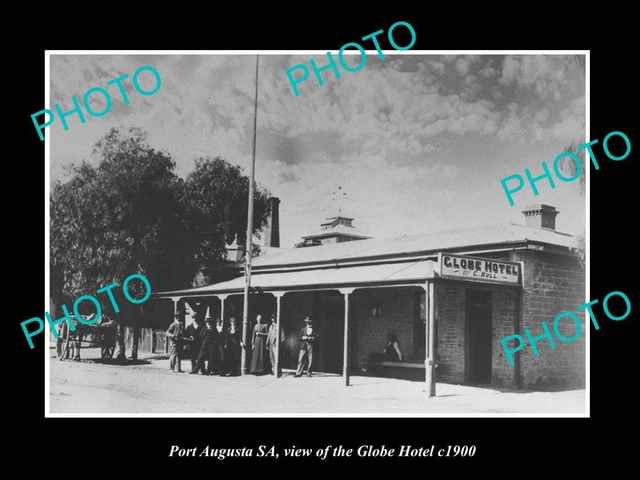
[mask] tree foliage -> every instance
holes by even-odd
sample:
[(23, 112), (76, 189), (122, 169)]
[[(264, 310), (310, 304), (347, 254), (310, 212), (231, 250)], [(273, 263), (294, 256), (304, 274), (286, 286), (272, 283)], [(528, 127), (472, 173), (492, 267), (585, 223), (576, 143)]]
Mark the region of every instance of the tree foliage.
[[(590, 166), (590, 162), (587, 156), (586, 149), (578, 150), (578, 146), (584, 145), (585, 141), (573, 140), (569, 144), (562, 152), (572, 153), (578, 159), (577, 163), (573, 157), (569, 156), (562, 157), (559, 163), (559, 168), (562, 174), (568, 178), (572, 178), (579, 173), (578, 178), (572, 182), (577, 188), (581, 198), (585, 201), (586, 195), (586, 171)], [(577, 236), (578, 244), (573, 250), (578, 254), (581, 265), (586, 267), (586, 235), (584, 231)], [(584, 60), (581, 56), (577, 56), (577, 62), (584, 68)], [(582, 126), (582, 130), (584, 131), (585, 124), (583, 119)]]
[[(238, 166), (232, 165), (220, 157), (213, 158), (208, 157), (195, 159), (195, 169), (186, 177), (186, 199), (189, 209), (193, 236), (200, 239), (201, 244), (197, 251), (196, 260), (206, 264), (222, 261), (226, 253), (225, 245), (231, 243), (237, 237), (238, 243), (244, 244), (246, 238), (249, 180)], [(266, 225), (269, 213), (268, 206), (269, 192), (254, 184), (254, 205), (253, 230), (257, 236)]]
[(569, 153), (578, 158), (578, 163), (572, 156), (565, 156), (560, 159), (559, 166), (560, 171), (566, 178), (572, 178), (579, 173), (578, 178), (572, 182), (578, 190), (581, 197), (584, 199), (586, 194), (586, 169), (589, 168), (589, 162), (585, 163), (585, 149), (577, 150), (577, 148), (585, 143), (584, 141), (573, 140), (563, 151)]
[[(585, 143), (582, 138), (572, 140), (569, 144), (563, 151), (573, 153), (580, 160), (578, 165), (575, 160), (568, 156), (563, 157), (559, 163), (560, 170), (565, 176), (570, 178), (577, 174), (579, 168), (580, 170), (580, 176), (573, 182), (578, 189), (581, 198), (584, 200), (586, 196), (586, 170), (590, 165), (590, 160), (587, 155), (585, 148), (578, 151), (577, 148)], [(573, 55), (569, 57), (568, 66), (574, 65), (582, 75), (586, 78), (586, 55)], [(585, 246), (586, 242), (585, 231), (577, 236), (578, 244), (575, 250), (578, 254), (581, 263), (584, 268), (586, 261), (586, 253)], [(585, 132), (585, 121), (583, 117), (581, 128), (581, 132)]]
[[(92, 294), (98, 289), (115, 282), (121, 283), (131, 274), (140, 273), (148, 279), (154, 291), (188, 288), (198, 267), (205, 261), (223, 261), (227, 241), (246, 229), (248, 186), (248, 179), (239, 168), (220, 158), (197, 159), (195, 170), (184, 180), (175, 174), (175, 162), (168, 153), (154, 149), (148, 142), (148, 135), (137, 127), (127, 131), (113, 129), (95, 145), (93, 152), (94, 163), (85, 162), (70, 167), (71, 179), (65, 183), (56, 182), (52, 187), (50, 207), (51, 295), (56, 304), (69, 304), (81, 295)], [(257, 233), (267, 222), (269, 192), (258, 187), (255, 196), (254, 228)], [(143, 296), (144, 290), (143, 282), (130, 282), (129, 289), (133, 296)]]
[(579, 260), (584, 269), (586, 265), (586, 238), (584, 232), (577, 236), (578, 244), (573, 250), (578, 254)]
[(177, 201), (183, 188), (181, 180), (173, 173), (175, 163), (168, 154), (156, 151), (147, 144), (147, 134), (136, 128), (126, 133), (113, 129), (95, 145), (93, 154), (97, 162), (96, 168), (87, 162), (71, 167), (72, 179), (65, 184), (55, 183), (51, 194), (51, 240), (52, 282), (52, 294), (72, 298), (93, 291), (114, 282), (122, 283), (130, 274), (141, 273), (148, 278), (154, 290), (165, 287), (167, 276), (180, 275), (175, 269), (177, 263), (189, 260), (182, 248), (180, 236), (184, 223), (184, 207)]

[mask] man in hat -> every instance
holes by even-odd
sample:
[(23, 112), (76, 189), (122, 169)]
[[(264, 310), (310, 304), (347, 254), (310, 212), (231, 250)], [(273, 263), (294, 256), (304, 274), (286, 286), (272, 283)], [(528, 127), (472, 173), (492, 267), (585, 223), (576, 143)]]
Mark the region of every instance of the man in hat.
[(201, 347), (201, 341), (200, 336), (204, 327), (201, 314), (193, 315), (193, 322), (186, 329), (186, 335), (189, 339), (189, 349), (191, 364), (191, 371), (194, 372)]
[[(276, 359), (277, 341), (278, 333), (277, 335), (278, 328), (275, 314), (271, 314), (271, 323), (269, 327), (268, 335), (267, 340), (267, 349), (269, 350), (271, 363), (272, 375), (275, 375), (276, 371)], [(285, 335), (283, 330), (281, 328), (280, 337), (280, 343), (285, 342)], [(278, 370), (281, 375), (281, 368), (280, 363), (278, 363), (279, 367)]]
[(229, 318), (229, 326), (226, 332), (225, 339), (225, 360), (227, 376), (235, 376), (240, 374), (241, 348), (245, 348), (241, 338), (241, 329), (236, 325), (236, 321), (234, 317)]
[(217, 350), (216, 343), (217, 332), (213, 324), (213, 318), (208, 314), (204, 321), (206, 325), (202, 330), (200, 338), (201, 342), (201, 347), (195, 367), (191, 374), (201, 373), (204, 375), (209, 375), (213, 374), (214, 361), (214, 355)]
[(311, 318), (307, 316), (304, 320), (307, 325), (301, 329), (300, 334), (301, 342), (297, 371), (294, 377), (300, 377), (303, 373), (305, 364), (308, 360), (307, 373), (308, 378), (312, 376), (313, 362), (313, 349), (314, 345), (317, 341), (319, 336), (318, 332), (314, 330)]
[(175, 373), (177, 368), (177, 373), (184, 373), (181, 369), (180, 350), (182, 347), (184, 338), (184, 326), (182, 322), (182, 317), (180, 312), (176, 312), (174, 315), (174, 322), (171, 324), (166, 332), (166, 336), (171, 339), (170, 350), (170, 371)]

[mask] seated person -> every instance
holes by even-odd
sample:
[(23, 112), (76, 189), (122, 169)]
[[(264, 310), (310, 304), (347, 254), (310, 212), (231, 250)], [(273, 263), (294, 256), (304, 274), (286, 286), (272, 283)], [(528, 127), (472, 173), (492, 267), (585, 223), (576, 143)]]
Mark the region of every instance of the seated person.
[(392, 362), (403, 361), (404, 357), (396, 337), (392, 332), (387, 335), (387, 343), (382, 352), (374, 352), (369, 355), (368, 360), (368, 364), (364, 371), (374, 372), (379, 369), (379, 364), (386, 361)]

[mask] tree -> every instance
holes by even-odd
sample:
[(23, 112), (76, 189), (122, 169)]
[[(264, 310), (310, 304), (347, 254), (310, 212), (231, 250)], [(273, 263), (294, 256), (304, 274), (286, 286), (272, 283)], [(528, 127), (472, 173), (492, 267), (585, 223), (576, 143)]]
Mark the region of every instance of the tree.
[[(94, 146), (93, 155), (96, 166), (86, 162), (70, 167), (71, 179), (64, 184), (57, 182), (52, 186), (50, 212), (51, 278), (51, 296), (55, 303), (69, 306), (77, 298), (116, 282), (121, 285), (130, 274), (139, 273), (148, 278), (153, 291), (186, 288), (190, 285), (197, 268), (203, 260), (223, 260), (225, 241), (246, 222), (248, 179), (242, 175), (240, 170), (221, 159), (196, 161), (196, 169), (185, 182), (174, 173), (175, 163), (168, 153), (155, 150), (147, 143), (148, 135), (137, 127), (125, 131), (113, 129)], [(118, 323), (118, 359), (125, 359), (124, 325), (133, 325), (134, 337), (132, 357), (137, 358), (137, 335), (145, 306), (117, 302), (122, 310), (112, 318)], [(256, 231), (265, 225), (268, 192), (257, 188), (256, 203)], [(129, 289), (132, 296), (141, 297), (145, 293), (143, 283), (130, 282)], [(106, 294), (101, 299), (105, 311), (112, 307)]]
[(572, 178), (579, 173), (578, 178), (573, 182), (577, 187), (580, 195), (584, 200), (586, 193), (586, 168), (588, 168), (588, 164), (585, 165), (585, 149), (578, 150), (577, 148), (585, 143), (584, 141), (579, 142), (574, 140), (562, 151), (572, 154), (579, 159), (579, 164), (570, 156), (566, 156), (562, 157), (559, 163), (559, 168), (565, 177)]
[[(586, 188), (585, 184), (586, 174), (586, 168), (589, 168), (589, 162), (585, 163), (585, 149), (577, 150), (577, 147), (585, 143), (579, 140), (572, 140), (569, 144), (563, 151), (572, 153), (579, 158), (579, 165), (572, 158), (568, 156), (563, 157), (559, 163), (560, 169), (564, 175), (570, 178), (577, 174), (580, 168), (579, 176), (576, 182), (580, 196), (584, 200), (586, 196)], [(586, 256), (586, 235), (584, 231), (578, 235), (578, 245), (574, 250), (578, 253), (581, 265), (585, 268)], [(586, 57), (585, 55), (571, 55), (568, 60), (568, 67), (575, 66), (584, 78)], [(581, 131), (585, 132), (585, 122), (583, 117)]]
[[(51, 196), (51, 220), (52, 296), (70, 300), (116, 282), (120, 285), (131, 274), (140, 273), (148, 279), (154, 291), (169, 287), (168, 279), (183, 281), (193, 267), (189, 249), (183, 247), (180, 232), (184, 229), (185, 209), (178, 200), (184, 189), (183, 181), (174, 174), (175, 163), (167, 153), (157, 151), (148, 145), (146, 133), (135, 127), (126, 132), (113, 129), (94, 146), (93, 155), (97, 163), (96, 167), (86, 162), (70, 167), (72, 179), (65, 184), (57, 183), (53, 186)], [(123, 325), (133, 323), (141, 308), (125, 304), (120, 312), (116, 314), (119, 325), (118, 344), (118, 358), (124, 359)], [(134, 327), (134, 345), (133, 358), (137, 356)], [(104, 309), (109, 309), (108, 297)]]
[[(185, 183), (188, 203), (192, 214), (198, 220), (191, 223), (201, 235), (204, 248), (201, 249), (199, 260), (217, 260), (226, 254), (225, 245), (231, 243), (237, 234), (239, 241), (246, 239), (246, 228), (249, 180), (238, 166), (233, 165), (219, 157), (214, 158), (207, 157), (195, 159), (195, 170), (188, 175)], [(266, 226), (269, 212), (268, 204), (269, 192), (254, 183), (254, 212), (253, 229), (256, 235)]]
[[(201, 264), (217, 264), (224, 260), (226, 253), (226, 245), (231, 243), (237, 237), (239, 244), (244, 244), (246, 237), (249, 181), (240, 168), (219, 157), (206, 157), (195, 159), (195, 169), (185, 179), (186, 196), (192, 228), (191, 234), (201, 241), (196, 260)], [(255, 235), (259, 237), (261, 230), (266, 226), (269, 213), (269, 192), (254, 183), (254, 206), (253, 229)], [(259, 250), (256, 245), (253, 249), (253, 257)]]

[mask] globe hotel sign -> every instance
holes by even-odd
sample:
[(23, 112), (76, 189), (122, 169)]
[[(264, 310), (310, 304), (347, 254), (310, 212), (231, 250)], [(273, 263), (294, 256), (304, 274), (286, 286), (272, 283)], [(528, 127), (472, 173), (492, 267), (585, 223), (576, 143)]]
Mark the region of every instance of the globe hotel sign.
[(489, 283), (513, 285), (522, 285), (522, 264), (517, 262), (512, 262), (476, 257), (447, 254), (441, 253), (439, 257), (437, 270), (441, 278)]

